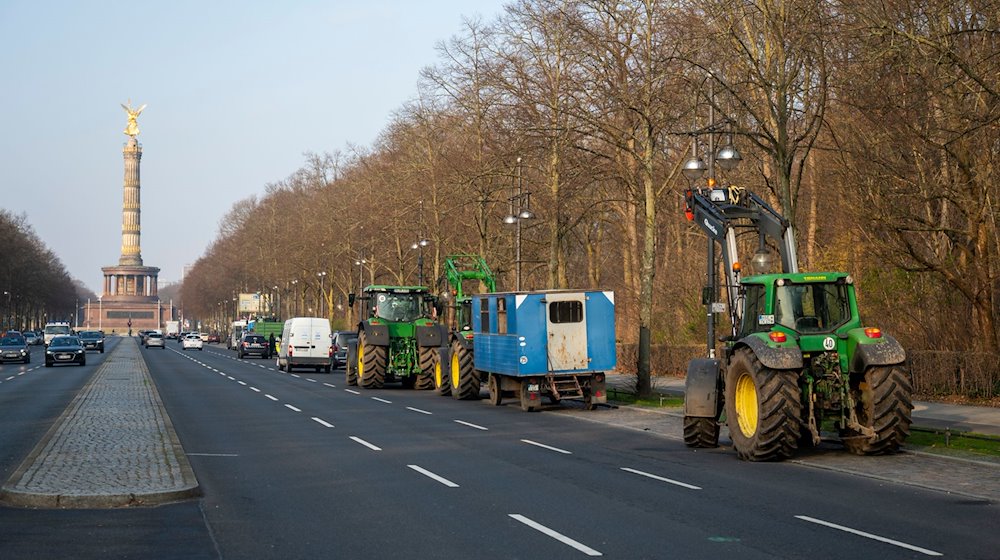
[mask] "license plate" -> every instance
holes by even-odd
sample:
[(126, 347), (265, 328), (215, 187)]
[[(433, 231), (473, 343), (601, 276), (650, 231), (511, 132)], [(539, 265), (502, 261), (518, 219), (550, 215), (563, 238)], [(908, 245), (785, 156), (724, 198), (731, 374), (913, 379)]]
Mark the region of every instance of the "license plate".
[(55, 357), (58, 359), (64, 360), (73, 358), (71, 354), (59, 354)]

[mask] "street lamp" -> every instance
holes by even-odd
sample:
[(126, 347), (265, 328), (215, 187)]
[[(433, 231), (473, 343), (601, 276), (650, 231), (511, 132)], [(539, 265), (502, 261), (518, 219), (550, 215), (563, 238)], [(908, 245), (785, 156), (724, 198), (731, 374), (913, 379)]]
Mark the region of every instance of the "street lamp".
[(298, 280), (294, 278), (291, 282), (293, 293), (293, 303), (292, 308), (291, 315), (294, 316), (298, 314), (298, 287), (297, 289)]
[(423, 257), (423, 248), (429, 245), (430, 241), (425, 238), (420, 238), (419, 241), (412, 244), (411, 249), (418, 250), (418, 285), (423, 286), (423, 266), (424, 262)]
[(103, 316), (102, 297), (98, 297), (99, 307), (99, 329), (97, 330), (103, 331)]
[[(323, 300), (323, 308), (327, 310), (327, 316), (329, 319), (329, 309), (327, 305), (324, 284), (325, 278), (327, 275), (327, 271), (317, 272), (317, 275), (320, 279), (320, 295)], [(320, 305), (317, 305), (317, 309), (319, 309)]]
[(509, 213), (503, 220), (503, 224), (515, 226), (515, 291), (521, 291), (521, 221), (535, 219), (535, 214), (529, 209), (530, 203), (530, 192), (524, 192), (522, 186), (521, 162), (522, 158), (518, 156), (516, 175), (516, 194), (508, 198), (509, 206)]

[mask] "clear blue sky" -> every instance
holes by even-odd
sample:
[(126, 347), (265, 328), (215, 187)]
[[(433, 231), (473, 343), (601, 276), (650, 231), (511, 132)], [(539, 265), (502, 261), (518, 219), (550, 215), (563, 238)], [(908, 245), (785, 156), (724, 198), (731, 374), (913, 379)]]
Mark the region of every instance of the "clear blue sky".
[(145, 265), (161, 267), (160, 281), (179, 281), (183, 266), (194, 262), (216, 236), (219, 221), (237, 200), (263, 192), (265, 185), (285, 178), (304, 164), (303, 152), (332, 152), (349, 144), (369, 146), (389, 121), (390, 114), (415, 94), (420, 68), (437, 63), (436, 44), (462, 32), (463, 17), (491, 20), (502, 10), (503, 0), (170, 1), (162, 2), (0, 0), (0, 207), (24, 214), (48, 247), (56, 253), (71, 274), (100, 295), (101, 267), (117, 264), (120, 251), (125, 114), (119, 103), (149, 104), (139, 118), (142, 159), (142, 254)]

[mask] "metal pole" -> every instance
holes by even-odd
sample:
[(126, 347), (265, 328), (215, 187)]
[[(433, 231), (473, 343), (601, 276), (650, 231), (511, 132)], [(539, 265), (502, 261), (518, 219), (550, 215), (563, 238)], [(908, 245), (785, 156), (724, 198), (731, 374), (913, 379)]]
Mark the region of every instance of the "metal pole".
[(421, 286), (423, 285), (423, 266), (424, 262), (423, 257), (423, 247), (418, 241), (418, 285)]
[(517, 157), (517, 213), (512, 215), (516, 216), (515, 247), (515, 291), (521, 291), (521, 223), (520, 216), (522, 200), (521, 199), (522, 194), (521, 157)]

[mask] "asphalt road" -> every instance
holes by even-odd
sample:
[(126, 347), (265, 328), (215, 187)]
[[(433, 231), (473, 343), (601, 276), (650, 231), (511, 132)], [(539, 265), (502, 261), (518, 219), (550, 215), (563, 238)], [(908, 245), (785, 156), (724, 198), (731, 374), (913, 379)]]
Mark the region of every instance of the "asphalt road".
[[(494, 408), (485, 401), (464, 402), (394, 387), (373, 391), (344, 387), (343, 374), (280, 373), (269, 359), (236, 360), (234, 353), (212, 345), (201, 351), (183, 351), (171, 341), (165, 350), (143, 350), (149, 369), (202, 488), (202, 499), (152, 508), (105, 511), (35, 511), (0, 508), (0, 558), (44, 557), (105, 558), (578, 558), (595, 555), (617, 558), (915, 558), (939, 555), (957, 558), (995, 558), (1000, 546), (997, 504), (790, 463), (756, 464), (741, 462), (728, 450), (693, 451), (670, 439), (581, 420), (554, 410), (524, 414), (515, 403)], [(43, 368), (4, 382), (16, 366), (0, 366), (0, 467), (8, 477), (94, 369), (89, 360), (87, 368)]]

